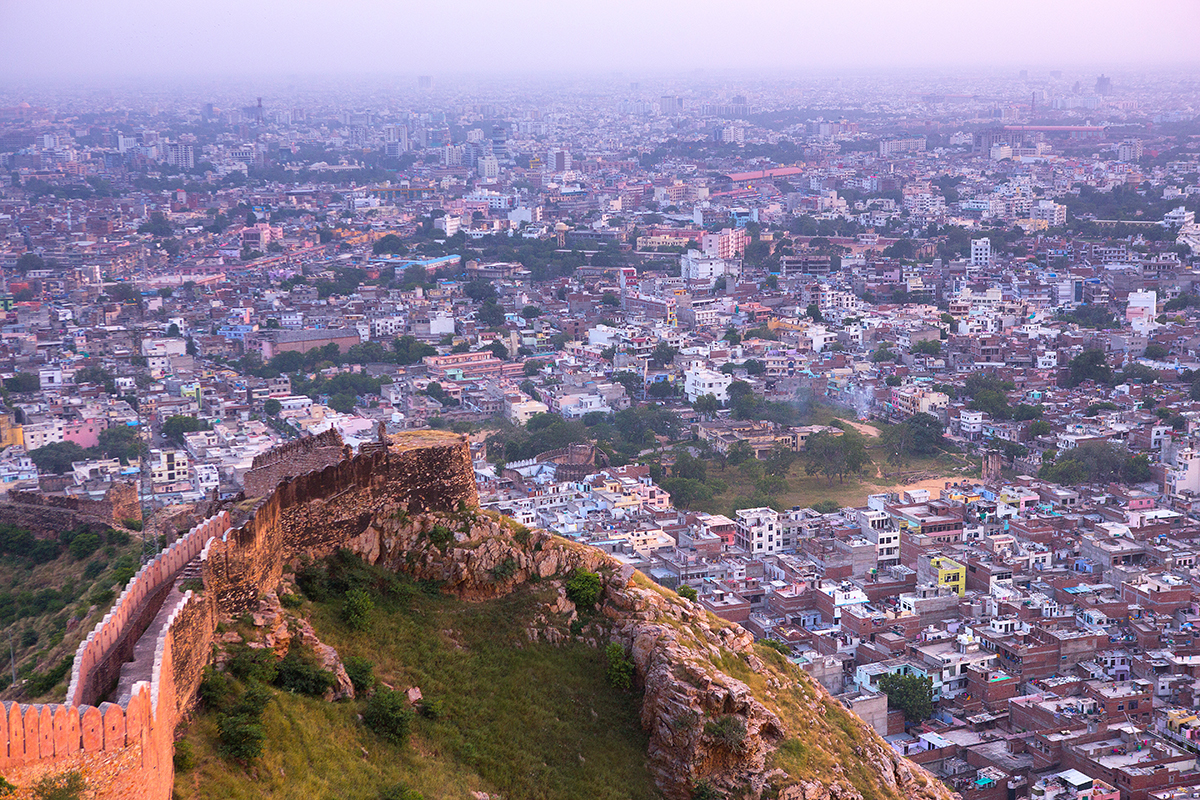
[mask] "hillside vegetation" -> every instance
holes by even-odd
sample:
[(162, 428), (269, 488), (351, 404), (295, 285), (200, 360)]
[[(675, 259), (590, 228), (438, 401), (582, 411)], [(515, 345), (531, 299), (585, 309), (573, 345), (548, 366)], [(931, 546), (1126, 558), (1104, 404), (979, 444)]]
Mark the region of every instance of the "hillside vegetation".
[(56, 539), (37, 538), (27, 529), (0, 522), (0, 622), (5, 634), (3, 667), (0, 672), (0, 699), (27, 702), (62, 702), (69, 677), (71, 662), (79, 643), (111, 607), (124, 585), (138, 571), (141, 542), (127, 532), (89, 523), (61, 532)]
[[(470, 510), (410, 517), (401, 507), (381, 507), (350, 550), (300, 568), (277, 589), (293, 630), (311, 624), (324, 644), (336, 647), (359, 691), (355, 699), (332, 703), (300, 695), (311, 682), (319, 695), (334, 679), (298, 683), (282, 676), (288, 660), (313, 661), (295, 651), (295, 635), (282, 662), (278, 639), (256, 654), (235, 643), (228, 669), (241, 680), (236, 686), (214, 672), (202, 687), (203, 707), (180, 749), (176, 793), (180, 798), (476, 798), (475, 791), (511, 798), (775, 798), (779, 800), (948, 799), (949, 791), (924, 771), (901, 758), (868, 727), (777, 651), (754, 643), (750, 635), (594, 550)], [(259, 612), (228, 623), (222, 640), (254, 639), (253, 627), (279, 630), (278, 616)], [(418, 686), (423, 697), (410, 708), (402, 693)], [(254, 672), (276, 688), (259, 687)]]
[(602, 653), (583, 644), (531, 644), (525, 633), (538, 603), (536, 593), (526, 592), (485, 604), (469, 604), (403, 580), (388, 582), (388, 592), (371, 591), (374, 607), (364, 630), (353, 630), (342, 618), (343, 593), (306, 586), (321, 602), (306, 600), (296, 613), (309, 616), (321, 640), (336, 647), (344, 661), (360, 658), (372, 663), (375, 679), (398, 690), (419, 687), (427, 704), (412, 720), (408, 743), (387, 743), (359, 722), (366, 700), (331, 703), (274, 689), (263, 717), (264, 754), (247, 768), (220, 756), (216, 713), (202, 711), (184, 739), (196, 766), (176, 779), (176, 795), (182, 798), (337, 798), (375, 800), (399, 785), (424, 797), (472, 800), (471, 791), (498, 792), (507, 798), (653, 798), (659, 796), (645, 766), (647, 740), (638, 723), (638, 697), (608, 685)]

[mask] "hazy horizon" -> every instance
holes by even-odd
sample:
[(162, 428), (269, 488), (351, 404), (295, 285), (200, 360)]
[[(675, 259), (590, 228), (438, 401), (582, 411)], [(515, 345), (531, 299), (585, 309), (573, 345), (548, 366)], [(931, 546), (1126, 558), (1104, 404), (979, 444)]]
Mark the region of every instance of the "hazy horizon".
[(225, 0), (177, 9), (144, 0), (113, 0), (104, 4), (69, 0), (49, 6), (29, 0), (6, 0), (0, 15), (12, 36), (0, 54), (0, 76), (10, 80), (85, 82), (195, 78), (264, 78), (352, 75), (611, 74), (752, 71), (1009, 68), (1020, 69), (1151, 69), (1200, 63), (1194, 37), (1200, 26), (1200, 3), (1190, 0), (1151, 0), (1136, 7), (1113, 0), (1063, 0), (1054, 4), (1024, 0), (989, 7), (939, 0), (850, 0), (841, 4), (752, 0), (734, 9), (709, 0), (642, 3), (620, 0), (584, 6), (525, 0), (503, 6), (469, 0), (450, 6), (396, 4), (375, 0), (347, 0), (337, 5), (271, 0), (246, 4)]

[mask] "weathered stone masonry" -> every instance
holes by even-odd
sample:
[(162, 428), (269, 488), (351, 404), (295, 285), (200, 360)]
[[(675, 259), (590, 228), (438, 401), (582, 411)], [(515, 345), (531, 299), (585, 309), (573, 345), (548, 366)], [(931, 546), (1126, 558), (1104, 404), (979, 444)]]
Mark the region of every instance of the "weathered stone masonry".
[[(78, 649), (65, 705), (6, 705), (0, 720), (0, 773), (22, 788), (42, 773), (78, 769), (84, 770), (99, 799), (168, 800), (173, 782), (173, 735), (178, 723), (194, 701), (220, 617), (248, 610), (261, 593), (275, 587), (286, 563), (302, 553), (318, 557), (337, 551), (363, 532), (379, 505), (401, 503), (416, 512), (478, 504), (467, 441), (455, 435), (423, 432), (393, 436), (388, 446), (285, 481), (256, 505), (248, 521), (233, 529), (228, 514), (219, 514), (194, 528), (135, 575), (114, 607)], [(121, 673), (142, 633), (156, 637), (150, 680), (134, 682), (124, 705), (102, 701)], [(198, 564), (204, 591), (178, 591), (179, 574), (188, 563)], [(146, 629), (157, 616), (161, 628)]]

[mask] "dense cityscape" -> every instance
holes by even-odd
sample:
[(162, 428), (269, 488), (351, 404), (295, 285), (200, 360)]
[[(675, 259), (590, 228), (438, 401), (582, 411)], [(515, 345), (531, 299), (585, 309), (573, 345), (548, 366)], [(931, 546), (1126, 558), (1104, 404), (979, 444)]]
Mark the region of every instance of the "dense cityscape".
[[(268, 493), (254, 478), (271, 448), (318, 436), (360, 453), (399, 431), (438, 429), (467, 437), (482, 508), (600, 549), (785, 653), (904, 755), (971, 800), (1016, 797), (1158, 800), (1192, 797), (1200, 782), (1200, 223), (1200, 85), (1194, 73), (1015, 69), (940, 74), (822, 75), (782, 80), (613, 76), (498, 85), (433, 74), (328, 91), (272, 83), (84, 94), (0, 95), (0, 487), (11, 508), (87, 501), (123, 510), (144, 561), (216, 508)], [(0, 587), (0, 618), (16, 635), (4, 697), (28, 698), (27, 676), (48, 673), (39, 642), (19, 634), (32, 603), (15, 585)], [(111, 604), (111, 592), (63, 601), (70, 628)]]

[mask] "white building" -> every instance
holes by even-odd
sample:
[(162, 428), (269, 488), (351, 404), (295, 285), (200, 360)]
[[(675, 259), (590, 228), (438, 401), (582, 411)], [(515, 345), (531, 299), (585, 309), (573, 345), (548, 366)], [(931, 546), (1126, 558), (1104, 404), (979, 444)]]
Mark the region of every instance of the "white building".
[(713, 395), (719, 402), (724, 403), (729, 402), (728, 389), (732, 382), (732, 376), (702, 367), (696, 366), (688, 369), (685, 373), (684, 390), (689, 402), (693, 402), (700, 397), (707, 394)]
[(734, 262), (715, 256), (708, 255), (696, 250), (690, 250), (681, 257), (681, 277), (685, 284), (693, 281), (705, 283), (709, 287), (713, 286), (718, 278), (723, 277), (736, 278), (739, 272)]
[(778, 513), (768, 507), (760, 507), (735, 511), (735, 544), (754, 556), (775, 554), (783, 548), (783, 532)]
[(971, 239), (971, 265), (977, 267), (986, 267), (991, 265), (991, 242), (987, 237), (980, 239)]

